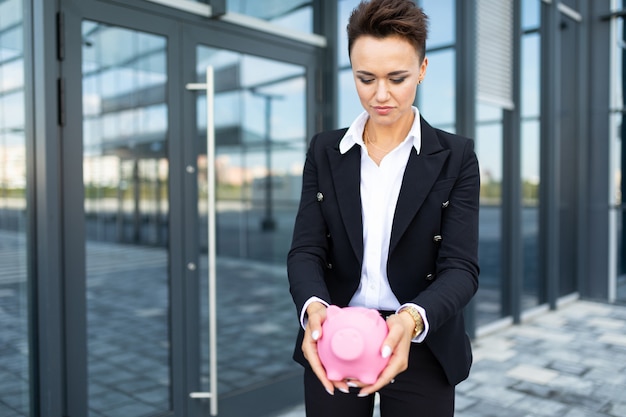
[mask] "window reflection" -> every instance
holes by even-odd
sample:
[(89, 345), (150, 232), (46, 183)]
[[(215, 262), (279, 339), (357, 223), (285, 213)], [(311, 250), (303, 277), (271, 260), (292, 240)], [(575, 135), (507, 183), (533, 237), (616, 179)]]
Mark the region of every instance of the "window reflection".
[(339, 92), (338, 96), (339, 108), (339, 123), (338, 127), (345, 127), (349, 126), (356, 116), (362, 112), (363, 108), (359, 100), (356, 90), (353, 74), (351, 69), (339, 71)]
[(313, 20), (313, 2), (310, 0), (292, 0), (270, 1), (248, 0), (226, 0), (226, 7), (228, 12), (241, 14), (265, 20), (275, 25), (293, 30), (309, 33), (313, 32), (312, 28)]
[(542, 290), (543, 286), (540, 281), (539, 258), (539, 216), (540, 156), (540, 36), (538, 32), (539, 24), (539, 0), (524, 0), (522, 4), (523, 10), (522, 20), (527, 32), (522, 35), (521, 46), (522, 50), (521, 69), (521, 158), (522, 222), (521, 226), (523, 259), (523, 282), (522, 309), (526, 310), (546, 300)]
[(478, 159), (480, 163), (481, 178), (479, 232), (479, 256), (481, 269), (480, 278), (480, 284), (476, 297), (476, 322), (478, 326), (486, 324), (502, 317), (501, 305), (501, 299), (503, 295), (501, 255), (502, 239), (502, 155), (502, 109), (499, 107), (477, 104), (477, 121), (475, 147)]
[(27, 171), (25, 125), (24, 64), (24, 38), (23, 13), (24, 5), (22, 0), (6, 0), (0, 3), (0, 326), (2, 337), (0, 341), (0, 387), (0, 415), (30, 416), (29, 395), (28, 293), (27, 288)]
[(89, 410), (91, 416), (127, 414), (144, 415), (167, 412), (171, 407), (169, 342), (168, 205), (167, 105), (166, 100), (166, 40), (161, 37), (136, 31), (85, 21), (82, 26), (83, 44), (83, 166), (86, 255)]
[(521, 157), (522, 171), (522, 212), (521, 225), (523, 260), (522, 264), (523, 270), (523, 282), (522, 309), (525, 310), (536, 305), (545, 300), (541, 290), (539, 263), (539, 187), (540, 183), (539, 176), (539, 151), (540, 125), (539, 120), (527, 120), (522, 122), (521, 129), (521, 145), (522, 153)]
[[(256, 0), (226, 0), (226, 12), (232, 14), (236, 14), (266, 21), (275, 26), (292, 31), (308, 33), (313, 33), (313, 0), (282, 0), (278, 1)], [(195, 10), (193, 3), (183, 3), (188, 1), (205, 4), (211, 2), (207, 0), (181, 0), (180, 5), (173, 1), (170, 5), (174, 8), (179, 8), (186, 11)], [(160, 3), (158, 0), (146, 0), (149, 1)], [(198, 13), (196, 10), (192, 13)]]
[[(306, 145), (306, 81), (303, 67), (230, 51), (198, 46), (197, 51), (197, 81), (203, 83), (207, 66), (213, 66), (215, 86), (214, 102), (216, 170), (216, 251), (217, 299), (218, 387), (220, 394), (234, 393), (259, 383), (277, 379), (297, 370), (297, 365), (291, 360), (290, 341), (297, 330), (292, 314), (291, 300), (286, 287), (286, 271), (283, 267), (291, 241), (295, 216), (299, 202)], [(198, 203), (199, 223), (198, 240), (200, 265), (199, 276), (206, 277), (208, 273), (207, 220), (207, 196), (206, 113), (206, 96), (204, 92), (197, 95)], [(202, 279), (199, 298), (202, 312), (201, 339), (203, 344), (201, 361), (204, 389), (208, 389), (208, 349), (206, 279)], [(241, 361), (239, 347), (255, 343), (255, 354)], [(236, 315), (228, 313), (234, 305), (246, 306)]]
[[(88, 239), (120, 242), (162, 244), (166, 241), (165, 230), (154, 230), (166, 221), (163, 210), (167, 207), (165, 188), (167, 184), (167, 162), (164, 158), (167, 122), (167, 107), (165, 103), (165, 74), (164, 41), (156, 36), (120, 29), (110, 29), (92, 22), (85, 22), (83, 26), (83, 108), (84, 120), (83, 129), (85, 198), (85, 210), (89, 220)], [(112, 44), (128, 46), (112, 48)]]
[(348, 54), (348, 46), (346, 28), (352, 10), (359, 4), (359, 0), (339, 0), (337, 5), (338, 9), (338, 19), (337, 21), (338, 25), (337, 29), (338, 37), (338, 46), (337, 51), (338, 65), (343, 68), (351, 66), (350, 65)]
[(420, 3), (429, 18), (429, 34), (427, 44), (427, 49), (438, 48), (444, 46), (451, 46), (454, 44), (456, 35), (455, 30), (455, 26), (456, 0), (421, 0)]
[(428, 60), (428, 68), (426, 76), (423, 83), (418, 88), (418, 105), (420, 112), (428, 122), (434, 126), (454, 133), (456, 131), (455, 120), (456, 99), (455, 78), (456, 55), (453, 48), (433, 52), (427, 52)]
[(538, 30), (540, 23), (540, 12), (541, 0), (522, 0), (522, 22), (521, 22), (523, 30)]
[(24, 84), (24, 31), (22, 11), (24, 7), (22, 0), (8, 0), (0, 3), (0, 327), (2, 334), (2, 340), (0, 354), (0, 381), (11, 382), (0, 385), (0, 415), (25, 416), (30, 415), (29, 398), (29, 370), (27, 264), (27, 239), (26, 154)]
[[(206, 65), (210, 64), (214, 67), (216, 91), (215, 97), (217, 194), (218, 216), (240, 218), (233, 224), (241, 231), (236, 233), (226, 229), (218, 229), (218, 254), (274, 262), (284, 262), (290, 239), (276, 239), (264, 245), (250, 244), (250, 232), (290, 229), (292, 218), (281, 210), (290, 213), (296, 207), (299, 196), (300, 178), (306, 141), (305, 130), (304, 71), (302, 67), (236, 53), (200, 47), (198, 61), (199, 80), (203, 79)], [(197, 105), (200, 153), (206, 156), (206, 98), (199, 94)], [(199, 182), (206, 185), (206, 159), (199, 158)], [(201, 215), (206, 215), (206, 187), (200, 185)], [(221, 226), (232, 223), (217, 221)], [(201, 240), (206, 248), (206, 237)]]
[(351, 66), (349, 61), (346, 28), (350, 14), (355, 7), (359, 4), (359, 0), (339, 0), (337, 5), (338, 9), (338, 25), (337, 29), (338, 33), (338, 42), (337, 57), (340, 70), (338, 76), (338, 102), (339, 106), (338, 123), (338, 127), (345, 127), (349, 126), (356, 116), (363, 111), (356, 90)]

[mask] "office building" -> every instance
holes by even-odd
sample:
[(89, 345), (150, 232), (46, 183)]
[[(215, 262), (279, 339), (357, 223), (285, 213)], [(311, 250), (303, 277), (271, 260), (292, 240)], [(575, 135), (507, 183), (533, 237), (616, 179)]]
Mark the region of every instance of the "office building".
[[(345, 23), (357, 0), (0, 0), (0, 415), (7, 417), (205, 416), (266, 416), (301, 399), (301, 370), (290, 358), (298, 321), (288, 290), (285, 263), (298, 201), (307, 142), (316, 131), (345, 126), (361, 111), (346, 54)], [(430, 18), (428, 77), (418, 89), (417, 107), (432, 125), (474, 138), (481, 169), (480, 247), (481, 287), (466, 313), (468, 331), (474, 338), (578, 298), (614, 303), (626, 301), (626, 256), (622, 170), (625, 163), (626, 15), (624, 0), (419, 0)]]

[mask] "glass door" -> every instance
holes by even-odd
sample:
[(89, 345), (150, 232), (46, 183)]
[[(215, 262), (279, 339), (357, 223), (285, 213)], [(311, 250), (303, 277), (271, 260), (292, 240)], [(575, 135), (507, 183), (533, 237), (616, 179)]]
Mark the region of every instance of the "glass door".
[(0, 416), (28, 416), (31, 412), (29, 397), (30, 393), (29, 338), (29, 287), (27, 269), (29, 240), (28, 235), (30, 206), (27, 186), (27, 126), (29, 118), (25, 106), (28, 95), (28, 78), (26, 74), (24, 37), (25, 39), (28, 16), (24, 12), (26, 6), (23, 0), (7, 0), (0, 3)]
[(167, 38), (162, 36), (83, 19), (82, 33), (83, 161), (86, 286), (87, 361), (88, 406), (90, 417), (151, 416), (172, 410), (172, 365), (170, 349), (171, 327), (170, 310), (169, 237), (169, 206), (168, 103), (166, 99), (166, 84), (168, 80), (166, 57)]
[[(68, 403), (73, 414), (90, 417), (221, 416), (267, 416), (302, 399), (302, 370), (291, 358), (298, 324), (288, 287), (285, 264), (300, 194), (308, 131), (316, 117), (307, 113), (307, 99), (315, 90), (310, 81), (315, 73), (315, 47), (254, 40), (250, 28), (223, 31), (223, 22), (210, 20), (196, 26), (175, 14), (151, 13), (147, 4), (138, 9), (118, 2), (63, 0), (66, 52), (62, 65), (67, 99), (67, 124), (63, 127), (65, 204), (66, 218), (63, 249), (70, 264), (66, 278), (67, 307)], [(207, 96), (207, 70), (211, 67), (213, 92)]]
[[(255, 56), (201, 45), (196, 47), (196, 83), (205, 83), (207, 67), (213, 72), (214, 96), (207, 100), (207, 91), (197, 90), (196, 98), (197, 202), (198, 223), (197, 240), (200, 283), (199, 299), (201, 318), (200, 332), (201, 392), (218, 392), (219, 415), (263, 415), (264, 410), (278, 409), (286, 402), (300, 397), (294, 389), (293, 379), (297, 378), (296, 387), (300, 388), (300, 368), (291, 359), (294, 338), (297, 328), (284, 265), (291, 239), (293, 223), (299, 199), (306, 142), (306, 67)], [(211, 349), (211, 314), (216, 316), (215, 326), (216, 342)], [(214, 297), (208, 288), (214, 275)], [(214, 137), (214, 153), (206, 138)], [(214, 215), (214, 227), (209, 221)]]

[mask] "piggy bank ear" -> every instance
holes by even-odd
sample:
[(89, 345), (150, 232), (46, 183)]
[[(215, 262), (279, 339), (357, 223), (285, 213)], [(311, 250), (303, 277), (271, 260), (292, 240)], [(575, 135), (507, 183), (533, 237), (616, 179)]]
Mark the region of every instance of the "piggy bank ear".
[(381, 317), (379, 312), (375, 310), (371, 309), (370, 309), (366, 311), (366, 317), (371, 320), (375, 321), (379, 319)]
[(341, 314), (341, 308), (335, 305), (330, 305), (327, 309), (327, 318), (329, 318), (339, 314), (340, 312)]

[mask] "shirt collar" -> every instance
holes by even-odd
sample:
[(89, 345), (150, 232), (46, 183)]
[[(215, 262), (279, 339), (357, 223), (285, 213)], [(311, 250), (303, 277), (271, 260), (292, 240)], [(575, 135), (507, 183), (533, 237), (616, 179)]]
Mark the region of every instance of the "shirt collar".
[[(364, 148), (363, 136), (365, 125), (369, 117), (367, 112), (363, 111), (352, 123), (344, 136), (339, 143), (339, 149), (341, 154), (345, 154), (349, 150), (355, 145), (358, 145)], [(419, 155), (421, 148), (421, 133), (420, 114), (418, 108), (413, 106), (412, 108), (415, 115), (413, 124), (406, 138), (413, 138), (413, 145)]]

